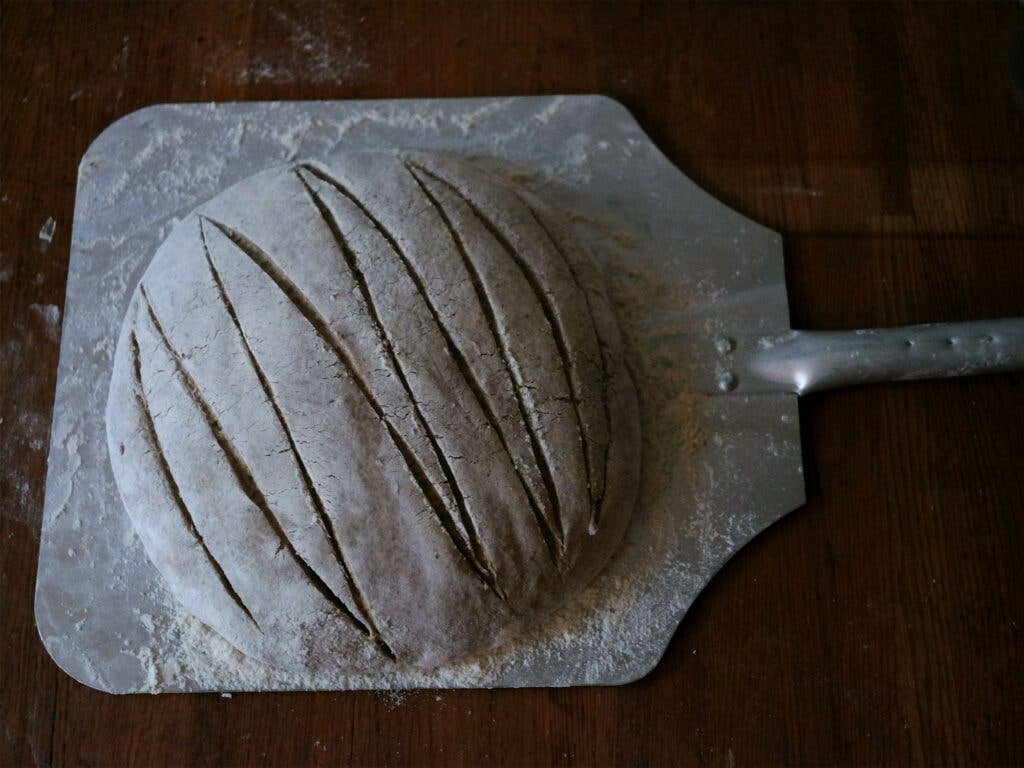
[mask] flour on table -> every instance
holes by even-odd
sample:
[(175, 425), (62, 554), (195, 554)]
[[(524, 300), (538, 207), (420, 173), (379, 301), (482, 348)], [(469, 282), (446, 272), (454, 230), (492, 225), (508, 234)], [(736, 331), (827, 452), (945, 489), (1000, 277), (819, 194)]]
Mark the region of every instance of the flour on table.
[(52, 240), (56, 230), (56, 222), (52, 216), (46, 219), (39, 232), (39, 239), (48, 245)]

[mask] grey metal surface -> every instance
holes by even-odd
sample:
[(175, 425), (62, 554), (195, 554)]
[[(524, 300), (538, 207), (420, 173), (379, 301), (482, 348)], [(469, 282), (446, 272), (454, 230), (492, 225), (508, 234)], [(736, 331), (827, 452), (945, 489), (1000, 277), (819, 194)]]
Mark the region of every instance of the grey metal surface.
[(992, 320), (845, 331), (815, 331), (795, 330), (780, 334), (709, 334), (667, 333), (656, 341), (662, 347), (685, 351), (691, 363), (687, 368), (687, 386), (694, 391), (713, 394), (805, 393), (864, 383), (950, 377), (1010, 371), (1024, 368), (1024, 317)]
[[(722, 564), (755, 535), (804, 500), (796, 397), (788, 394), (712, 397), (691, 394), (688, 350), (658, 343), (667, 335), (781, 335), (789, 331), (780, 237), (713, 200), (667, 161), (621, 104), (597, 95), (506, 99), (162, 105), (132, 113), (107, 129), (87, 151), (80, 168), (47, 483), (36, 598), (37, 626), (48, 652), (65, 671), (87, 685), (113, 692), (156, 691), (617, 684), (636, 679), (653, 669), (690, 604)], [(640, 504), (619, 554), (588, 589), (514, 646), (433, 674), (383, 670), (377, 676), (328, 680), (288, 678), (232, 653), (223, 641), (182, 613), (165, 591), (121, 508), (107, 458), (102, 417), (116, 336), (132, 289), (173, 221), (226, 186), (276, 163), (345, 150), (397, 148), (445, 149), (503, 169), (546, 198), (573, 210), (603, 260), (630, 344), (631, 360), (643, 401), (644, 473)]]

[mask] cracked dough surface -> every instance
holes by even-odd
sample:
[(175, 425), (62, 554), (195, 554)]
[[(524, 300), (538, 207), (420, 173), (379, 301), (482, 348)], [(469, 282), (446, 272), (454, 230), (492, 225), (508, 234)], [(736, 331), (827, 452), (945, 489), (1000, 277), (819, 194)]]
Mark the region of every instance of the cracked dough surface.
[(388, 664), (428, 668), (482, 654), (540, 620), (595, 575), (616, 546), (633, 509), (639, 472), (640, 440), (636, 394), (624, 364), (619, 331), (597, 269), (563, 217), (524, 191), (453, 156), (410, 152), (354, 154), (272, 168), (228, 189), (183, 219), (159, 248), (132, 297), (118, 344), (107, 406), (107, 441), (119, 492), (149, 556), (183, 606), (244, 652), (283, 670), (361, 672)]

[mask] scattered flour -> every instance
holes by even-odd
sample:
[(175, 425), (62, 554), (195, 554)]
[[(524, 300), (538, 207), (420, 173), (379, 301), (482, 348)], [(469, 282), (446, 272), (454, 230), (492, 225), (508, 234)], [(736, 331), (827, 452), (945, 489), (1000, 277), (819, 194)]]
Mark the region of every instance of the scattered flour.
[(384, 703), (386, 708), (390, 710), (396, 709), (405, 704), (409, 696), (409, 692), (405, 690), (388, 690), (380, 693), (380, 696)]
[(39, 232), (39, 239), (48, 245), (52, 240), (56, 230), (56, 222), (52, 216), (46, 219)]
[[(0, 443), (0, 478), (9, 490), (12, 503), (0, 509), (0, 515), (28, 524), (33, 534), (37, 533), (41, 511), (40, 486), (29, 482), (19, 469), (31, 456), (38, 460), (45, 446), (49, 421), (47, 413), (26, 409), (16, 413), (9, 424), (5, 423), (4, 438)], [(12, 342), (0, 349), (0, 371), (15, 371), (19, 354), (23, 347)], [(15, 383), (30, 384), (32, 380), (20, 380), (15, 377)], [(15, 402), (19, 402), (17, 391), (12, 393)]]
[[(276, 58), (264, 58), (261, 54), (257, 54), (252, 64), (241, 72), (240, 81), (247, 82), (293, 83), (298, 82), (329, 83), (341, 83), (370, 66), (356, 49), (356, 44), (348, 30), (342, 26), (333, 25), (327, 26), (320, 20), (309, 18), (306, 12), (300, 19), (280, 10), (271, 10), (272, 15), (286, 31), (287, 38), (293, 45), (293, 49)], [(329, 37), (324, 34), (328, 30), (333, 37)], [(310, 12), (316, 13), (315, 6)]]
[(565, 102), (565, 97), (559, 96), (551, 101), (550, 104), (537, 113), (534, 117), (535, 120), (543, 125), (547, 125), (563, 106)]
[(480, 121), (489, 116), (502, 112), (512, 102), (512, 98), (503, 100), (496, 100), (469, 112), (452, 115), (451, 122), (459, 128), (463, 135), (467, 135), (476, 125)]
[(55, 305), (32, 303), (28, 308), (43, 320), (45, 334), (48, 339), (55, 342), (59, 340), (60, 332), (60, 319), (61, 315), (60, 308)]

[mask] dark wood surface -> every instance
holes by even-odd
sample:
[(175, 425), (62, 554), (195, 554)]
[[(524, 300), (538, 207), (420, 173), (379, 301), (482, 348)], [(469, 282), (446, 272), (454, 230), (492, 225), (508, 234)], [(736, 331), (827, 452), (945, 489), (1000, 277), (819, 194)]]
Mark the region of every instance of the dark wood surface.
[[(510, 765), (1023, 764), (1024, 757), (1024, 377), (1017, 375), (861, 388), (809, 397), (802, 403), (809, 502), (736, 556), (699, 598), (654, 674), (634, 685), (607, 689), (419, 692), (400, 699), (373, 693), (113, 697), (86, 689), (57, 670), (37, 638), (31, 609), (58, 345), (33, 305), (63, 305), (77, 163), (90, 141), (113, 119), (151, 103), (200, 100), (369, 98), (602, 92), (621, 100), (679, 168), (736, 209), (785, 234), (793, 321), (803, 327), (831, 328), (1024, 315), (1024, 114), (1012, 84), (1009, 47), (1024, 28), (1022, 5), (603, 4), (4, 2), (0, 46), (0, 355), (0, 765), (440, 764)], [(58, 224), (51, 244), (37, 236), (49, 215)]]

